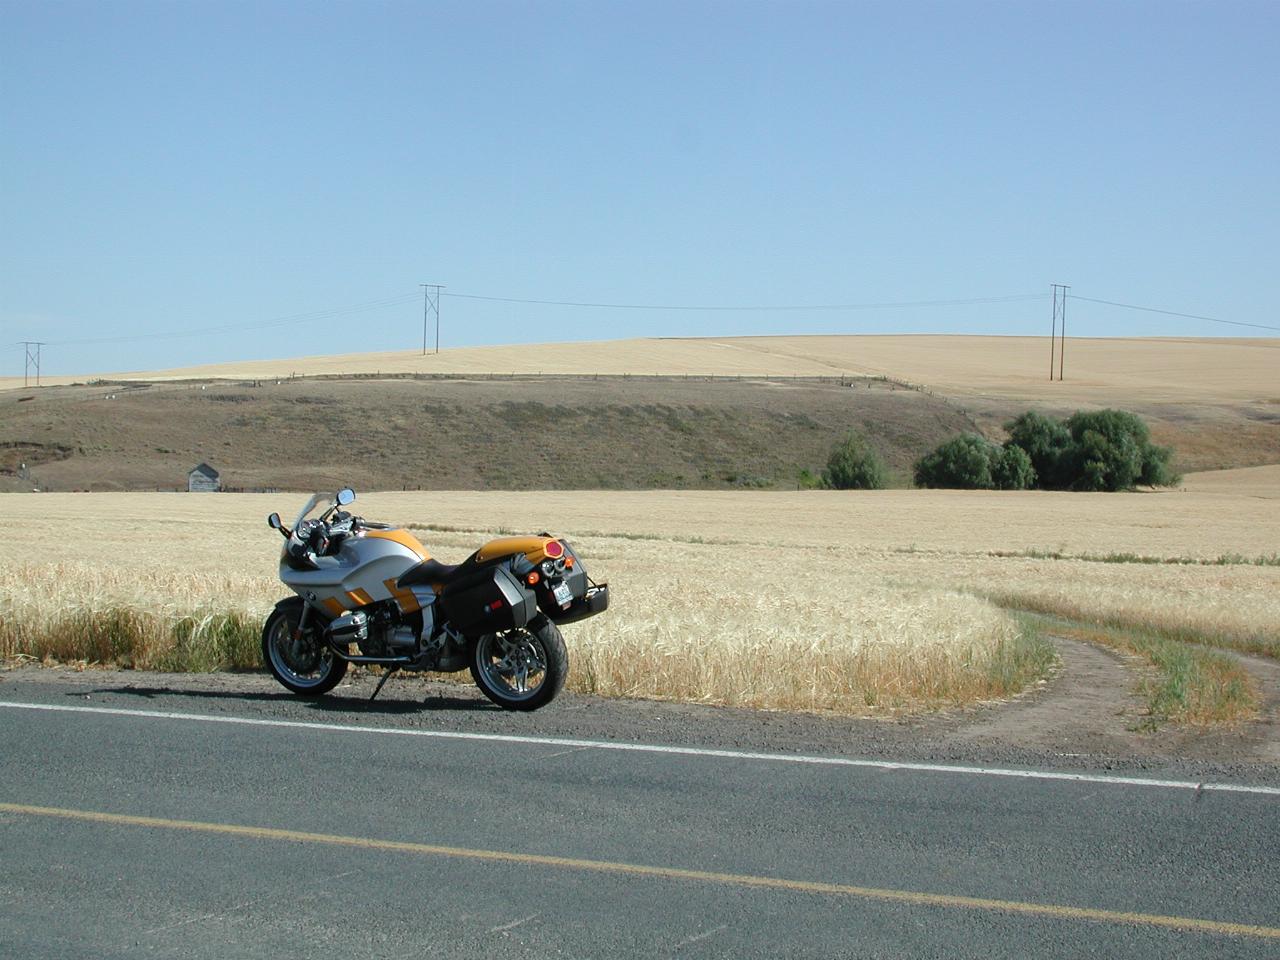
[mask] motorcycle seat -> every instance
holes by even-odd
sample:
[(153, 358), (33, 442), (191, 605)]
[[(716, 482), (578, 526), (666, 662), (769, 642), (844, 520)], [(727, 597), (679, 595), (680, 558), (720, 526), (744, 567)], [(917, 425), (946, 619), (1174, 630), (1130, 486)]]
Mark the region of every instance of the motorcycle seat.
[(464, 565), (451, 565), (442, 563), (434, 559), (427, 559), (411, 568), (397, 580), (397, 587), (406, 588), (416, 585), (423, 585), (448, 584)]

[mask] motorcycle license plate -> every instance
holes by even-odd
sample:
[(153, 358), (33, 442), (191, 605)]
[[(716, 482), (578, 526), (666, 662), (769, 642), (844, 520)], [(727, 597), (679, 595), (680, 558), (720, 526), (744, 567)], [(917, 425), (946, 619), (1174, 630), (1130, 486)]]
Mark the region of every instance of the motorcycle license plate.
[(553, 592), (554, 597), (557, 603), (563, 606), (571, 604), (572, 600), (572, 593), (569, 587), (566, 583), (562, 583), (555, 586)]

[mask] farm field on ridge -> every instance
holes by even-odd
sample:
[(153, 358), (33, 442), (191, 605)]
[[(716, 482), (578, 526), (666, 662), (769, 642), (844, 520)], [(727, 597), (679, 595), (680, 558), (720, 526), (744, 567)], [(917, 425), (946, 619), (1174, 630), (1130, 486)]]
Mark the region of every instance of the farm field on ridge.
[[(426, 355), (416, 350), (232, 362), (160, 370), (45, 377), (48, 386), (95, 378), (106, 380), (246, 379), (383, 374), (548, 375), (790, 377), (886, 376), (960, 395), (985, 395), (1066, 403), (1106, 403), (1137, 396), (1160, 402), (1280, 400), (1275, 371), (1280, 362), (1280, 338), (1068, 338), (1069, 360), (1064, 381), (1047, 381), (1048, 337), (921, 335), (832, 335), (699, 338), (662, 338), (450, 348)], [(21, 377), (0, 378), (0, 389), (21, 387)]]

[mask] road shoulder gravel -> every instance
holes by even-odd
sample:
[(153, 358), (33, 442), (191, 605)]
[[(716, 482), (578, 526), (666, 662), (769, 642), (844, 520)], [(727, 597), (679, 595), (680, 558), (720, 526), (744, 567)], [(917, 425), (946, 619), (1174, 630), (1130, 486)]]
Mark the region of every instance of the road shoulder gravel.
[(377, 678), (352, 673), (330, 696), (312, 702), (293, 697), (264, 673), (170, 674), (130, 671), (11, 665), (0, 674), (0, 700), (282, 719), (297, 721), (622, 742), (918, 762), (1136, 772), (1190, 779), (1280, 784), (1276, 707), (1280, 666), (1266, 662), (1255, 665), (1269, 699), (1261, 720), (1235, 728), (1206, 730), (1170, 727), (1143, 730), (1140, 702), (1133, 692), (1139, 665), (1106, 650), (1080, 641), (1055, 638), (1063, 661), (1056, 675), (1014, 700), (958, 710), (888, 718), (861, 718), (752, 710), (641, 700), (616, 700), (565, 693), (551, 706), (531, 714), (509, 714), (494, 707), (468, 684), (393, 677), (376, 701), (369, 700)]

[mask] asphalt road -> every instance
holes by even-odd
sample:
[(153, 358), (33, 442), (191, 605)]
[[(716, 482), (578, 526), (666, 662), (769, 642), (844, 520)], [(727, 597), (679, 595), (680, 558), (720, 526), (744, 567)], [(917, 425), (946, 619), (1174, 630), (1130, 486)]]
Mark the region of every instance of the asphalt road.
[[(277, 709), (276, 701), (219, 697), (215, 707), (88, 693), (67, 685), (5, 684), (0, 701), (87, 710), (0, 708), (0, 956), (5, 957), (694, 957), (1276, 957), (1280, 949), (1280, 795), (1115, 782), (1108, 770), (1070, 770), (1099, 778), (1079, 781), (912, 768), (788, 762), (739, 754), (642, 752), (577, 743), (423, 736), (459, 729), (451, 712), (321, 714)], [(527, 733), (517, 718), (493, 711), (488, 734)]]

